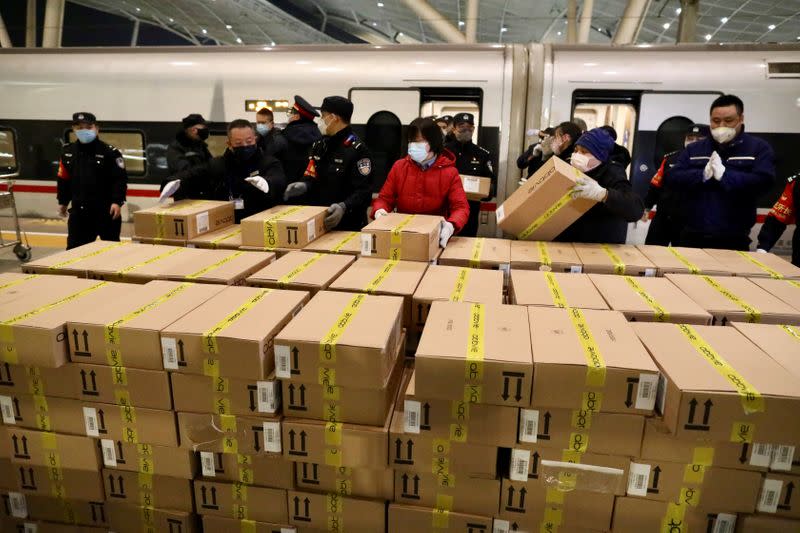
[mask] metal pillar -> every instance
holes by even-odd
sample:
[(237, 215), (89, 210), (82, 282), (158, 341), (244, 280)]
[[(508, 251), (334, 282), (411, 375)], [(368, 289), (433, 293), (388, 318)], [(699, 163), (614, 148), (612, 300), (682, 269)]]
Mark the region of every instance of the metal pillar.
[(611, 44), (630, 44), (635, 41), (640, 29), (646, 13), (649, 6), (650, 0), (629, 0)]
[(479, 15), (479, 0), (468, 0), (467, 8), (466, 29), (466, 41), (469, 43), (473, 43), (477, 42), (477, 31)]
[(591, 23), (593, 11), (593, 6), (594, 0), (584, 0), (581, 13), (579, 20), (578, 37), (578, 43), (588, 43), (591, 26)]
[(0, 48), (9, 48), (14, 47), (12, 43), (3, 19), (0, 13)]
[(423, 21), (431, 25), (436, 32), (447, 42), (460, 44), (466, 42), (465, 36), (459, 31), (457, 27), (450, 22), (425, 0), (403, 0), (404, 3)]
[(137, 46), (140, 25), (140, 21), (137, 17), (137, 19), (134, 19), (134, 25), (133, 27), (130, 46), (133, 47)]
[(699, 0), (681, 0), (681, 12), (679, 18), (679, 23), (677, 35), (677, 43), (690, 43), (696, 41), (696, 30), (699, 11)]
[(26, 42), (25, 46), (29, 48), (35, 48), (37, 44), (37, 0), (28, 0), (27, 4), (26, 27)]
[(576, 24), (577, 10), (577, 0), (568, 0), (567, 9), (567, 44), (573, 44), (577, 43), (577, 28)]
[(63, 28), (63, 21), (65, 4), (65, 0), (47, 0), (44, 23), (42, 47), (47, 48), (53, 48), (61, 46)]

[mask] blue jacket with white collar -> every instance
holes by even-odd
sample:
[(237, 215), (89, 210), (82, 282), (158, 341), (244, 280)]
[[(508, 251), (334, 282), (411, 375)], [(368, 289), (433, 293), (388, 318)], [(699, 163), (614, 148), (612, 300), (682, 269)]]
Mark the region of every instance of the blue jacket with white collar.
[[(669, 176), (670, 185), (685, 191), (684, 199), (687, 211), (687, 230), (708, 235), (748, 235), (756, 220), (756, 211), (758, 198), (769, 190), (775, 178), (774, 152), (766, 141), (741, 131), (733, 140), (722, 146), (711, 137), (692, 143), (681, 153), (675, 166)], [(721, 180), (711, 179), (704, 181), (703, 172), (714, 150), (719, 155), (725, 170)]]

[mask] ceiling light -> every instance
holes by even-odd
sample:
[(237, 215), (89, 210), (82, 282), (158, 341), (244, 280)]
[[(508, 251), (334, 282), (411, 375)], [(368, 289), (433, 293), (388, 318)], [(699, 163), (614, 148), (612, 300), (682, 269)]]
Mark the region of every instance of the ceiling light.
[(382, 2), (378, 2), (377, 5), (377, 7), (381, 8), (384, 7), (384, 3)]
[(271, 41), (271, 46), (275, 46), (276, 45), (275, 41)]
[(710, 34), (706, 34), (705, 36), (705, 40), (708, 41), (710, 41), (712, 37), (712, 35)]
[(169, 18), (169, 21), (172, 23), (174, 23), (174, 18)]
[(232, 25), (226, 25), (226, 29), (230, 30), (231, 28), (232, 30)]
[(201, 30), (203, 34), (207, 34), (207, 30), (204, 28), (202, 29)]
[(584, 63), (583, 66), (588, 67), (593, 67), (599, 65), (596, 63), (590, 62), (588, 63)]
[(602, 73), (605, 75), (616, 75), (619, 73), (616, 71), (606, 71)]
[(670, 23), (664, 23), (663, 26), (664, 30), (668, 30), (670, 27)]
[(272, 50), (272, 47), (268, 46), (264, 46), (262, 49), (266, 51), (268, 51)]
[(507, 32), (508, 30), (508, 28), (506, 27), (502, 27), (501, 30), (501, 32)]
[(372, 26), (375, 27), (377, 27), (378, 23), (377, 25), (377, 22), (372, 22)]
[(770, 31), (775, 29), (776, 27), (776, 25), (774, 24), (770, 24), (768, 27), (768, 28)]
[(560, 31), (556, 33), (558, 34), (556, 35), (561, 36), (562, 34), (562, 32)]
[(236, 41), (238, 44), (242, 44), (242, 42), (243, 42), (241, 38), (237, 37), (236, 40)]
[(458, 25), (460, 26), (464, 26), (465, 24), (465, 22), (463, 21), (458, 21)]
[(296, 61), (296, 64), (301, 65), (306, 65), (311, 63), (311, 61), (301, 60), (300, 61)]
[(138, 7), (136, 7), (136, 11), (139, 12), (142, 10)]
[(721, 19), (721, 23), (723, 24), (727, 23), (729, 19), (727, 18), (729, 17), (722, 17)]
[(396, 35), (399, 37), (405, 36), (404, 35), (404, 33), (402, 32), (400, 32)]

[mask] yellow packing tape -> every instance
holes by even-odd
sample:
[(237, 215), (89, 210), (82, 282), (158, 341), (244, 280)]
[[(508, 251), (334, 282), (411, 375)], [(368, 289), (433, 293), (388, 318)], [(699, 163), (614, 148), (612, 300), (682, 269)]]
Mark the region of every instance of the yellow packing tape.
[(485, 238), (476, 238), (472, 250), (469, 265), (472, 268), (480, 268), (482, 252), (483, 248), (485, 244)]
[(231, 486), (231, 490), (233, 502), (232, 508), (233, 512), (233, 519), (242, 520), (248, 519), (249, 514), (248, 505), (248, 489), (245, 484), (238, 482), (234, 482)]
[(416, 215), (407, 215), (391, 232), (391, 239), (389, 259), (400, 260), (402, 253), (402, 230), (414, 219)]
[(456, 278), (455, 286), (450, 296), (450, 302), (462, 302), (467, 285), (469, 274), (470, 269), (466, 268), (460, 268)]
[(544, 520), (542, 526), (544, 531), (556, 533), (563, 520), (563, 508), (547, 506), (544, 511)]
[(142, 267), (148, 265), (166, 258), (181, 252), (187, 248), (176, 247), (164, 253), (158, 255), (147, 260), (127, 267), (116, 272), (117, 275), (122, 276), (126, 275), (133, 271)]
[(784, 276), (753, 256), (749, 253), (744, 251), (737, 251), (738, 254), (758, 267), (769, 274), (771, 278), (776, 279), (784, 279)]
[(305, 261), (277, 280), (278, 288), (284, 288), (299, 275), (315, 263), (324, 257), (324, 254), (316, 253), (312, 257)]
[(560, 210), (571, 202), (572, 198), (572, 189), (570, 189), (543, 213), (538, 217), (524, 230), (518, 234), (518, 240), (525, 240), (533, 234), (537, 230), (543, 226)]
[[(167, 292), (143, 306), (104, 326), (104, 334), (105, 342), (113, 346), (120, 346), (120, 338), (119, 327), (124, 324), (159, 306), (193, 285), (190, 283), (183, 283), (171, 289)], [(121, 365), (121, 353), (118, 357)]]
[(156, 508), (155, 503), (154, 492), (153, 475), (148, 473), (140, 473), (138, 475), (139, 501), (140, 506), (144, 508), (152, 509)]
[(358, 236), (361, 232), (350, 232), (348, 236), (347, 236), (331, 249), (331, 253), (339, 253), (347, 244)]
[(715, 448), (711, 447), (696, 447), (693, 451), (693, 458), (692, 463), (694, 464), (706, 466), (712, 466), (715, 452)]
[[(93, 257), (103, 254), (108, 251), (130, 244), (130, 241), (120, 241), (103, 247), (87, 254), (74, 258), (49, 266), (47, 270), (57, 270), (64, 267), (81, 261)], [(0, 289), (5, 288), (3, 285)]]
[(170, 205), (166, 206), (155, 212), (156, 222), (156, 239), (163, 239), (167, 233), (165, 227), (165, 216), (170, 214), (173, 211), (199, 206), (209, 202), (209, 200), (186, 200), (178, 202), (174, 202)]
[(49, 415), (49, 406), (45, 396), (35, 396), (33, 397), (36, 416), (36, 421), (37, 429), (44, 431), (52, 431), (51, 421)]
[(607, 244), (602, 244), (601, 248), (608, 256), (614, 264), (614, 268), (615, 274), (621, 275), (625, 274), (626, 268), (625, 264), (616, 252)]
[(710, 286), (716, 290), (726, 298), (743, 309), (747, 315), (747, 322), (756, 323), (761, 321), (761, 311), (757, 309), (736, 295), (709, 276), (701, 276)]
[(252, 467), (253, 459), (248, 455), (238, 454), (237, 461), (239, 469), (239, 482), (249, 485), (255, 483), (254, 474)]
[(658, 533), (671, 533), (677, 531), (686, 531), (684, 521), (685, 518), (686, 506), (670, 502), (667, 505), (667, 510)]
[(437, 508), (432, 509), (432, 528), (435, 530), (442, 530), (449, 531), (449, 517), (450, 511), (447, 509), (437, 507)]
[(791, 336), (796, 340), (800, 341), (800, 330), (799, 330), (795, 327), (793, 327), (789, 325), (781, 325), (780, 327), (787, 333)]
[(26, 367), (26, 372), (28, 384), (28, 392), (35, 396), (45, 396), (45, 387), (44, 382), (41, 377), (41, 371), (39, 367), (34, 366)]
[(700, 485), (703, 483), (705, 472), (706, 467), (704, 465), (696, 464), (688, 464), (685, 468), (683, 480), (684, 483), (696, 485)]
[(540, 260), (541, 264), (548, 267), (552, 265), (552, 261), (546, 243), (540, 240), (537, 244), (540, 255)]
[(682, 263), (688, 268), (691, 274), (700, 274), (702, 270), (698, 267), (677, 250), (671, 246), (666, 248)]
[(235, 237), (241, 234), (241, 228), (237, 228), (232, 231), (228, 233), (214, 239), (210, 241), (212, 247), (216, 249), (218, 244), (224, 241)]
[(23, 278), (12, 281), (0, 286), (0, 290), (1, 290), (13, 287), (34, 279), (36, 279), (40, 276), (37, 274), (32, 274), (34, 275), (27, 276)]
[(478, 403), (482, 394), (483, 368), (485, 353), (485, 323), (486, 319), (484, 306), (480, 304), (471, 304), (470, 309), (469, 331), (466, 358), (465, 377), (466, 384), (464, 400), (469, 403)]
[(582, 346), (586, 360), (587, 366), (586, 385), (594, 387), (602, 387), (605, 385), (606, 373), (606, 365), (603, 357), (583, 314), (579, 309), (569, 307), (568, 311), (579, 340)]
[(652, 308), (655, 313), (654, 317), (656, 322), (666, 322), (669, 320), (670, 316), (669, 312), (654, 298), (642, 287), (640, 283), (630, 276), (624, 276), (625, 280), (632, 289)]
[(260, 301), (270, 293), (272, 289), (262, 289), (233, 312), (228, 315), (207, 331), (202, 336), (202, 343), (204, 352), (212, 356), (219, 354), (219, 348), (217, 340), (217, 336), (224, 330), (249, 311)]
[(339, 532), (348, 531), (343, 522), (343, 509), (344, 499), (336, 493), (330, 493), (326, 495), (327, 532)]
[(257, 525), (255, 521), (251, 520), (244, 519), (240, 521), (240, 533), (257, 533)]
[(800, 288), (800, 281), (790, 280), (784, 280), (788, 283), (793, 286), (797, 288)]
[(379, 287), (388, 277), (394, 268), (398, 265), (400, 261), (391, 259), (386, 261), (379, 272), (367, 285), (363, 291), (371, 294), (375, 293)]
[(263, 221), (264, 248), (275, 248), (279, 242), (279, 236), (277, 230), (277, 224), (280, 219), (303, 210), (307, 206), (293, 206), (282, 210)]
[(450, 495), (440, 494), (436, 493), (436, 501), (435, 508), (444, 510), (449, 511), (453, 511), (454, 501), (454, 497)]
[(120, 418), (123, 431), (123, 441), (129, 444), (139, 444), (136, 413), (135, 408), (129, 405), (120, 405)]
[(232, 252), (232, 253), (224, 258), (194, 273), (187, 276), (187, 279), (196, 279), (212, 271), (217, 269), (241, 256), (246, 252), (240, 251)]
[(219, 429), (222, 434), (223, 453), (238, 454), (238, 439), (236, 435), (238, 434), (237, 423), (236, 417), (231, 415), (219, 415), (220, 425)]
[[(352, 298), (327, 333), (321, 340), (319, 350), (319, 362), (324, 365), (336, 365), (336, 344), (356, 315), (360, 307), (366, 299), (366, 295), (360, 292)], [(336, 385), (334, 377), (329, 376), (327, 380), (327, 385)]]
[(569, 307), (565, 298), (565, 296), (557, 280), (552, 272), (544, 272), (544, 276), (553, 301), (556, 307), (561, 308), (565, 308)]

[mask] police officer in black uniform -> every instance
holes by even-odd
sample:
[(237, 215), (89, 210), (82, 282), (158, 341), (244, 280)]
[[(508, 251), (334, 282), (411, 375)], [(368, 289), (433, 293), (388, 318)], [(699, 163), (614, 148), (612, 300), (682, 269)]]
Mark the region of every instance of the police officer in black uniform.
[(126, 199), (127, 177), (124, 160), (120, 151), (98, 139), (98, 129), (95, 115), (87, 111), (73, 114), (72, 129), (78, 140), (63, 146), (58, 168), (57, 197), (61, 217), (69, 213), (68, 224), (67, 250), (95, 241), (98, 237), (108, 241), (119, 241), (121, 229), (121, 209)]
[(301, 180), (307, 167), (309, 154), (314, 143), (320, 140), (322, 136), (314, 119), (319, 117), (319, 112), (308, 102), (297, 94), (294, 98), (294, 106), (287, 111), (288, 123), (282, 131), (283, 136), (287, 143), (286, 147), (280, 157), (288, 183)]
[[(456, 168), (460, 174), (482, 177), (487, 177), (491, 179), (491, 186), (489, 196), (481, 200), (485, 202), (496, 195), (497, 178), (493, 169), (490, 152), (472, 142), (472, 138), (474, 131), (474, 115), (470, 113), (459, 113), (454, 116), (454, 133), (455, 139), (444, 146), (456, 155)], [(468, 222), (461, 232), (461, 236), (473, 237), (477, 235), (481, 201), (469, 200), (470, 214)]]
[(330, 96), (325, 98), (321, 107), (319, 130), (325, 137), (313, 145), (303, 180), (287, 185), (285, 200), (302, 197), (305, 204), (329, 207), (324, 223), (328, 230), (360, 231), (366, 223), (366, 213), (371, 201), (372, 161), (368, 148), (354, 133), (350, 125), (353, 111), (352, 101), (340, 96)]
[[(189, 169), (208, 164), (213, 159), (206, 142), (209, 136), (209, 131), (206, 120), (199, 114), (190, 114), (182, 119), (181, 127), (167, 149), (167, 167), (170, 176)], [(174, 199), (179, 200), (185, 198), (189, 191), (185, 189), (175, 194)], [(165, 185), (167, 181), (163, 181), (161, 187)]]

